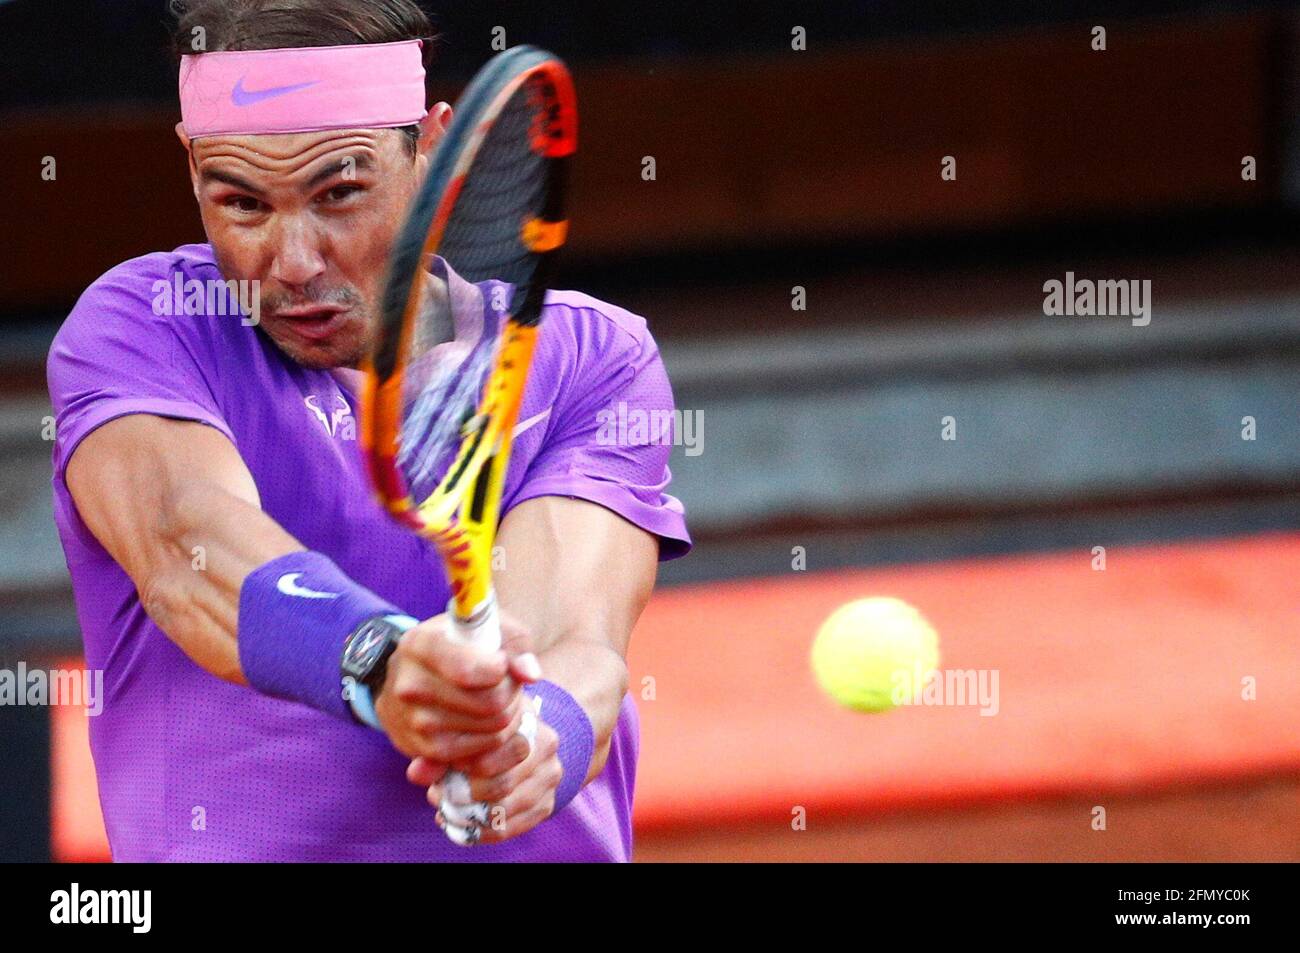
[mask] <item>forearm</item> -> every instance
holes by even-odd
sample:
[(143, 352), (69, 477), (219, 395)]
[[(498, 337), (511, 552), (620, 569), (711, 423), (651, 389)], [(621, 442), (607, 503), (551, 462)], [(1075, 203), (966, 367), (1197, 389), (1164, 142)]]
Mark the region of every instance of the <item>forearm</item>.
[[(520, 504), (507, 515), (498, 538), (506, 556), (504, 569), (494, 577), (502, 607), (529, 625), (544, 678), (557, 684), (576, 700), (591, 723), (595, 743), (588, 779), (603, 770), (629, 679), (625, 657), (633, 628), (651, 593), (657, 566), (658, 544), (653, 537), (605, 508), (583, 500), (543, 496)], [(524, 567), (527, 571), (510, 571), (510, 567)]]
[(219, 432), (203, 424), (138, 414), (112, 420), (85, 438), (67, 466), (66, 480), (82, 520), (134, 583), (146, 613), (194, 662), (223, 679), (243, 684), (236, 639), (241, 584), (253, 569), (302, 546), (261, 510), (256, 485), (233, 445)]
[(164, 502), (160, 538), (153, 565), (138, 582), (143, 607), (152, 620), (199, 665), (221, 678), (240, 684), (246, 683), (239, 664), (237, 638), (240, 590), (246, 577), (259, 566), (287, 553), (302, 550), (303, 546), (258, 507), (218, 487), (199, 484)]
[(629, 678), (627, 667), (623, 657), (604, 640), (573, 637), (557, 641), (538, 655), (545, 678), (560, 686), (574, 698), (587, 715), (592, 726), (596, 743), (586, 781), (602, 772), (609, 752), (610, 741), (618, 721)]

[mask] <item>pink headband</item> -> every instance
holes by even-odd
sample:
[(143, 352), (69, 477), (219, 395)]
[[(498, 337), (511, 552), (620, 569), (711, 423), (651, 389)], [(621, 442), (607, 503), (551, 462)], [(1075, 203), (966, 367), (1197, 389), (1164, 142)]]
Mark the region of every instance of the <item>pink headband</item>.
[(189, 138), (223, 134), (268, 134), (350, 128), (377, 128), (401, 126), (418, 122), (425, 114), (425, 88), (420, 39), (385, 43), (247, 51), (220, 51), (182, 56), (179, 77), (182, 123)]

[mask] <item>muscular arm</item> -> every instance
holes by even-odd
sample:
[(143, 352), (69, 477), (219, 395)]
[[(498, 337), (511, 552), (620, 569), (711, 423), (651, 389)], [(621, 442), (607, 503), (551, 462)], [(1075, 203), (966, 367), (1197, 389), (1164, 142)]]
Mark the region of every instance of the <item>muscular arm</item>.
[(587, 780), (602, 771), (629, 679), (625, 658), (632, 630), (651, 594), (657, 570), (658, 544), (655, 537), (601, 506), (582, 500), (545, 496), (522, 503), (507, 514), (498, 535), (505, 563), (493, 575), (503, 610), (523, 621), (530, 628), (544, 676), (562, 687), (578, 701), (592, 722), (596, 746)]
[[(84, 439), (69, 462), (65, 479), (83, 521), (134, 582), (147, 615), (193, 660), (210, 673), (239, 685), (248, 683), (240, 667), (237, 634), (241, 589), (247, 576), (270, 560), (305, 548), (262, 510), (253, 478), (228, 438), (209, 426), (146, 415), (128, 415), (103, 425)], [(437, 616), (412, 629), (410, 642), (426, 655), (408, 666), (420, 697), (403, 704), (387, 698), (385, 730), (397, 748), (416, 755), (447, 751), (475, 754), (513, 736), (520, 709), (503, 657), (486, 658), (448, 639), (445, 616)], [(436, 726), (414, 737), (406, 729), (413, 722)]]
[(227, 437), (208, 425), (136, 413), (109, 421), (82, 440), (66, 468), (66, 483), (84, 523), (134, 582), (147, 615), (192, 659), (210, 673), (239, 685), (245, 682), (239, 666), (236, 638), (240, 589), (245, 577), (264, 562), (304, 547), (261, 510), (253, 478)]
[[(146, 415), (127, 415), (105, 424), (84, 439), (67, 465), (66, 482), (83, 521), (133, 581), (150, 618), (195, 662), (218, 677), (243, 685), (236, 639), (240, 590), (246, 575), (270, 560), (304, 547), (261, 510), (252, 476), (227, 438), (207, 425)], [(596, 743), (589, 779), (603, 768), (628, 678), (624, 659), (633, 626), (650, 595), (658, 565), (655, 538), (600, 506), (578, 500), (550, 497), (526, 501), (507, 515), (498, 537), (506, 561), (494, 577), (503, 609), (529, 626), (544, 675), (571, 693), (592, 720)], [(473, 727), (457, 721), (457, 731)]]

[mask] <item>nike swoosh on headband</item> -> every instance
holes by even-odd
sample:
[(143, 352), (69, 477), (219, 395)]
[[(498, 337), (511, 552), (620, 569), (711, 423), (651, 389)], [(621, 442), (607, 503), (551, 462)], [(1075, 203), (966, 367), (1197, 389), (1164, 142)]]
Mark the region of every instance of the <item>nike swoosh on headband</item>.
[(276, 585), (277, 590), (286, 595), (304, 598), (325, 599), (331, 599), (338, 598), (339, 594), (322, 592), (299, 586), (296, 581), (304, 574), (300, 572), (293, 572), (282, 575), (278, 579)]
[(231, 100), (234, 105), (241, 107), (249, 106), (262, 101), (319, 84), (319, 80), (251, 91), (245, 90), (243, 86), (243, 77), (239, 78), (231, 92)]

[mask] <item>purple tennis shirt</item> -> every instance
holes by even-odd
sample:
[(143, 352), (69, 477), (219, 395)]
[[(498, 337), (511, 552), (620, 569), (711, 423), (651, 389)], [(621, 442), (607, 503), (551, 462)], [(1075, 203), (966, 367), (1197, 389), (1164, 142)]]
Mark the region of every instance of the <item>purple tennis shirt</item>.
[[(114, 418), (138, 412), (201, 422), (228, 437), (253, 475), (264, 511), (307, 547), (325, 553), (355, 580), (420, 619), (443, 612), (449, 597), (444, 571), (433, 545), (396, 525), (374, 501), (356, 439), (357, 396), (343, 374), (304, 368), (283, 355), (258, 328), (194, 298), (196, 313), (170, 314), (156, 305), (165, 289), (220, 279), (209, 244), (195, 244), (130, 260), (104, 274), (83, 294), (51, 346), (47, 378), (57, 420), (53, 483), (55, 518), (71, 575), (88, 667), (104, 671), (105, 705), (89, 728), (108, 840), (117, 861), (622, 861), (631, 858), (631, 807), (640, 735), (632, 696), (625, 697), (606, 766), (565, 809), (526, 834), (501, 844), (457, 848), (439, 831), (423, 791), (405, 781), (406, 759), (375, 731), (220, 680), (193, 663), (145, 614), (132, 581), (83, 524), (64, 482), (65, 467), (83, 437)], [(551, 292), (546, 299), (542, 328), (524, 399), (503, 498), (503, 512), (532, 497), (561, 496), (592, 500), (660, 538), (660, 559), (678, 557), (690, 547), (681, 504), (667, 493), (669, 442), (611, 440), (600, 428), (620, 407), (671, 414), (674, 399), (655, 344), (642, 318), (577, 292)], [(452, 273), (453, 294), (478, 290)]]

